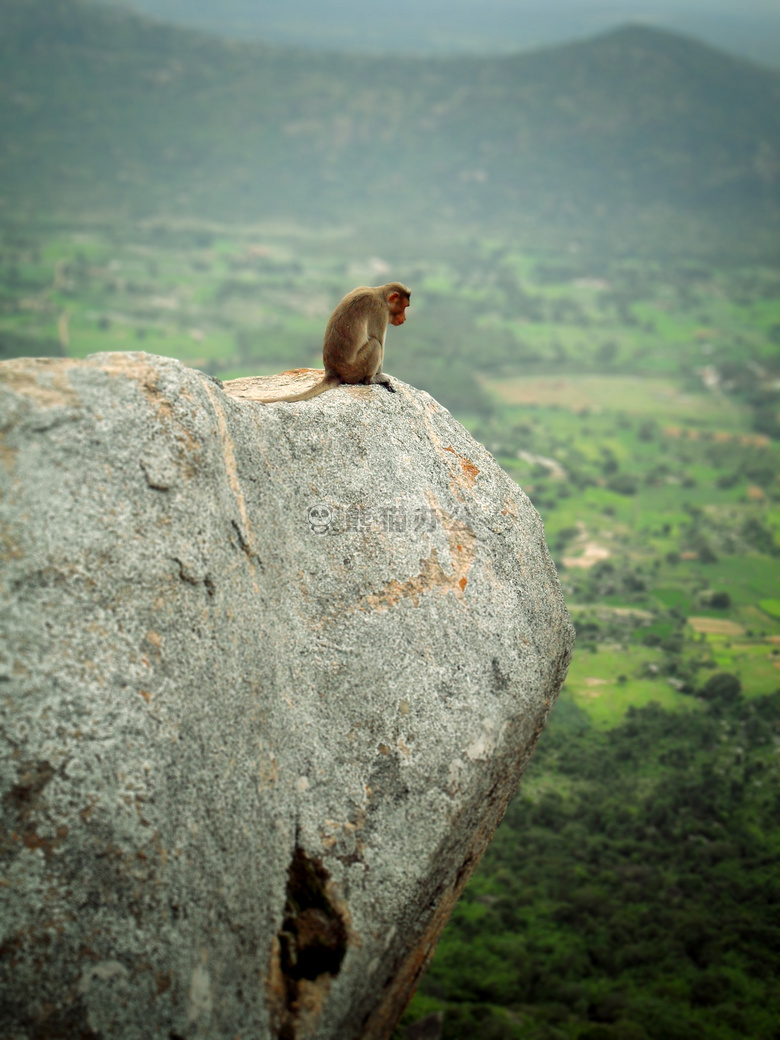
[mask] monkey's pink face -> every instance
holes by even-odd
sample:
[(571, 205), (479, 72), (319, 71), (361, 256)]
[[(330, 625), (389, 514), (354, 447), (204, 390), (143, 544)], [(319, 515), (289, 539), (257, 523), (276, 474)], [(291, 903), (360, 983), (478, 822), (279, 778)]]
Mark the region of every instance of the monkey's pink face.
[(397, 294), (392, 294), (389, 299), (390, 307), (390, 323), (395, 326), (400, 326), (406, 321), (405, 310), (410, 304), (408, 297), (402, 297)]

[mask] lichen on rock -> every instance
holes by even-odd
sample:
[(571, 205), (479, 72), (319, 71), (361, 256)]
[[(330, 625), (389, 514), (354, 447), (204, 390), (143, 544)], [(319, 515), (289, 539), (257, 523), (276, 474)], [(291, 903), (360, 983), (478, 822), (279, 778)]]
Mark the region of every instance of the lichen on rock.
[(2, 835), (0, 1016), (10, 1036), (174, 1038), (388, 1038), (430, 956), (458, 896), (504, 812), (565, 675), (574, 639), (539, 517), (526, 497), (479, 444), (433, 398), (396, 380), (396, 395), (378, 387), (340, 387), (306, 403), (263, 405), (280, 381), (234, 381), (223, 386), (175, 361), (139, 354), (98, 354), (84, 361), (23, 359), (0, 364), (0, 692)]

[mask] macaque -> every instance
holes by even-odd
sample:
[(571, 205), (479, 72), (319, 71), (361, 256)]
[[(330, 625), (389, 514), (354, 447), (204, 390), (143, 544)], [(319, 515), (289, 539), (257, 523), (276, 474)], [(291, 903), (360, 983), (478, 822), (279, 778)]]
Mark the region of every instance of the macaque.
[(385, 337), (388, 324), (399, 326), (405, 322), (405, 310), (410, 304), (410, 290), (401, 283), (394, 282), (382, 286), (355, 288), (343, 298), (334, 311), (327, 325), (323, 346), (324, 378), (312, 388), (296, 395), (267, 399), (264, 403), (304, 401), (342, 384), (381, 384), (389, 391), (396, 392), (389, 379), (382, 371)]

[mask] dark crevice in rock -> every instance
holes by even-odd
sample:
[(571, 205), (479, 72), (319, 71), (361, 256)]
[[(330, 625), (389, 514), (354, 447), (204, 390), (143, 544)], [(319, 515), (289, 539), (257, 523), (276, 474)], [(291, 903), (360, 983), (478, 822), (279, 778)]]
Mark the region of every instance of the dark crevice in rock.
[(278, 1040), (298, 1040), (298, 1019), (303, 1011), (310, 1015), (324, 999), (332, 979), (339, 973), (347, 948), (348, 939), (347, 926), (343, 915), (327, 892), (329, 874), (318, 860), (310, 859), (301, 848), (296, 848), (289, 867), (285, 908), (282, 926), (278, 934), (278, 952), (284, 1007), (279, 1009), (277, 1032)]
[(334, 976), (338, 974), (347, 946), (347, 930), (341, 915), (333, 906), (325, 890), (330, 875), (318, 861), (309, 859), (303, 851), (298, 847), (289, 868), (285, 915), (280, 935), (282, 969), (286, 977), (296, 982), (302, 979), (314, 980), (324, 973)]

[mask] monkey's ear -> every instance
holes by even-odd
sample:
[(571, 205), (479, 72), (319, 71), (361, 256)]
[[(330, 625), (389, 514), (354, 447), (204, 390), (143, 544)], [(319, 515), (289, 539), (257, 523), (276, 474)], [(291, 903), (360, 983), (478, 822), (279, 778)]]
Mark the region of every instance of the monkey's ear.
[(387, 296), (388, 302), (395, 302), (400, 299), (400, 295), (397, 291), (393, 291)]

